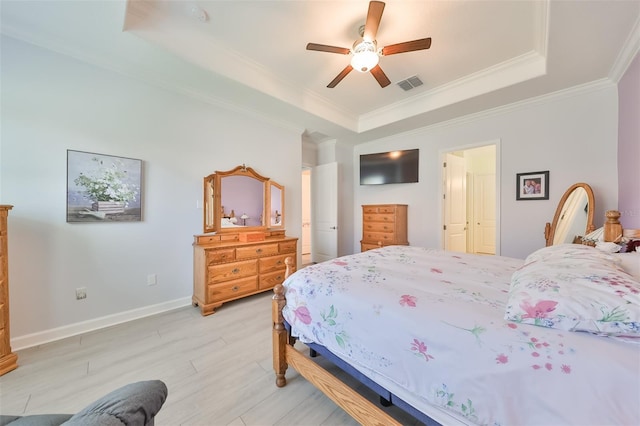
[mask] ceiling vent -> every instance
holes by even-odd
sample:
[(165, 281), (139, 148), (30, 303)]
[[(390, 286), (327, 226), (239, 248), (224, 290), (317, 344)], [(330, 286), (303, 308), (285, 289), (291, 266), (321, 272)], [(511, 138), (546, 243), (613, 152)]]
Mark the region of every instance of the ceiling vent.
[(397, 83), (397, 85), (403, 89), (404, 91), (408, 91), (414, 88), (422, 85), (423, 83), (418, 76), (413, 76), (408, 78)]

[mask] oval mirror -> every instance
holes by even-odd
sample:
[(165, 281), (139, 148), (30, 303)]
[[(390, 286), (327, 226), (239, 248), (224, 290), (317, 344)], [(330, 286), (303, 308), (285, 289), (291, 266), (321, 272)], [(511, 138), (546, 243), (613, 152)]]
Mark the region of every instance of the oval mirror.
[(546, 246), (576, 242), (577, 239), (594, 230), (593, 219), (595, 205), (595, 201), (592, 189), (587, 183), (576, 183), (569, 188), (564, 194), (559, 203), (555, 213), (552, 224), (547, 223), (545, 229)]

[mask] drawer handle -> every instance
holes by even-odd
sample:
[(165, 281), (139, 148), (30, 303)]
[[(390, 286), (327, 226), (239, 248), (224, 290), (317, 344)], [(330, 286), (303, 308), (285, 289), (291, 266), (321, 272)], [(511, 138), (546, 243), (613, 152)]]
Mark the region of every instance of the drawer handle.
[(237, 292), (239, 289), (239, 287), (237, 286), (233, 286), (231, 290), (234, 292)]
[(236, 268), (231, 271), (233, 272), (231, 273), (236, 274), (240, 272), (240, 269), (238, 268)]
[(258, 254), (262, 253), (263, 250), (261, 248), (257, 248), (259, 249), (256, 249), (256, 253)]
[(278, 260), (276, 264), (279, 265), (281, 265), (283, 263), (282, 260)]

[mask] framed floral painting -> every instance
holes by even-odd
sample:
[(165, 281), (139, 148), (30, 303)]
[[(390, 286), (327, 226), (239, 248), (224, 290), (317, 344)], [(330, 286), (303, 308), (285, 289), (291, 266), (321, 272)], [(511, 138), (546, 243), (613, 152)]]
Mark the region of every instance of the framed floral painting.
[(125, 221), (141, 221), (142, 177), (142, 160), (122, 157), (71, 150), (67, 150), (67, 222), (102, 222)]

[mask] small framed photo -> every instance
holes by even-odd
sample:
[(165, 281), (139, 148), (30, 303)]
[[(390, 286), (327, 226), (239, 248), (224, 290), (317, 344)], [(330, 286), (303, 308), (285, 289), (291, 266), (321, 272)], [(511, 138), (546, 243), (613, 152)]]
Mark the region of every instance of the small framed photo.
[(517, 174), (516, 188), (517, 188), (516, 200), (549, 200), (549, 171), (543, 171), (541, 172), (537, 172), (521, 173)]
[(80, 151), (67, 150), (67, 222), (122, 222), (141, 221), (142, 175), (142, 160)]

